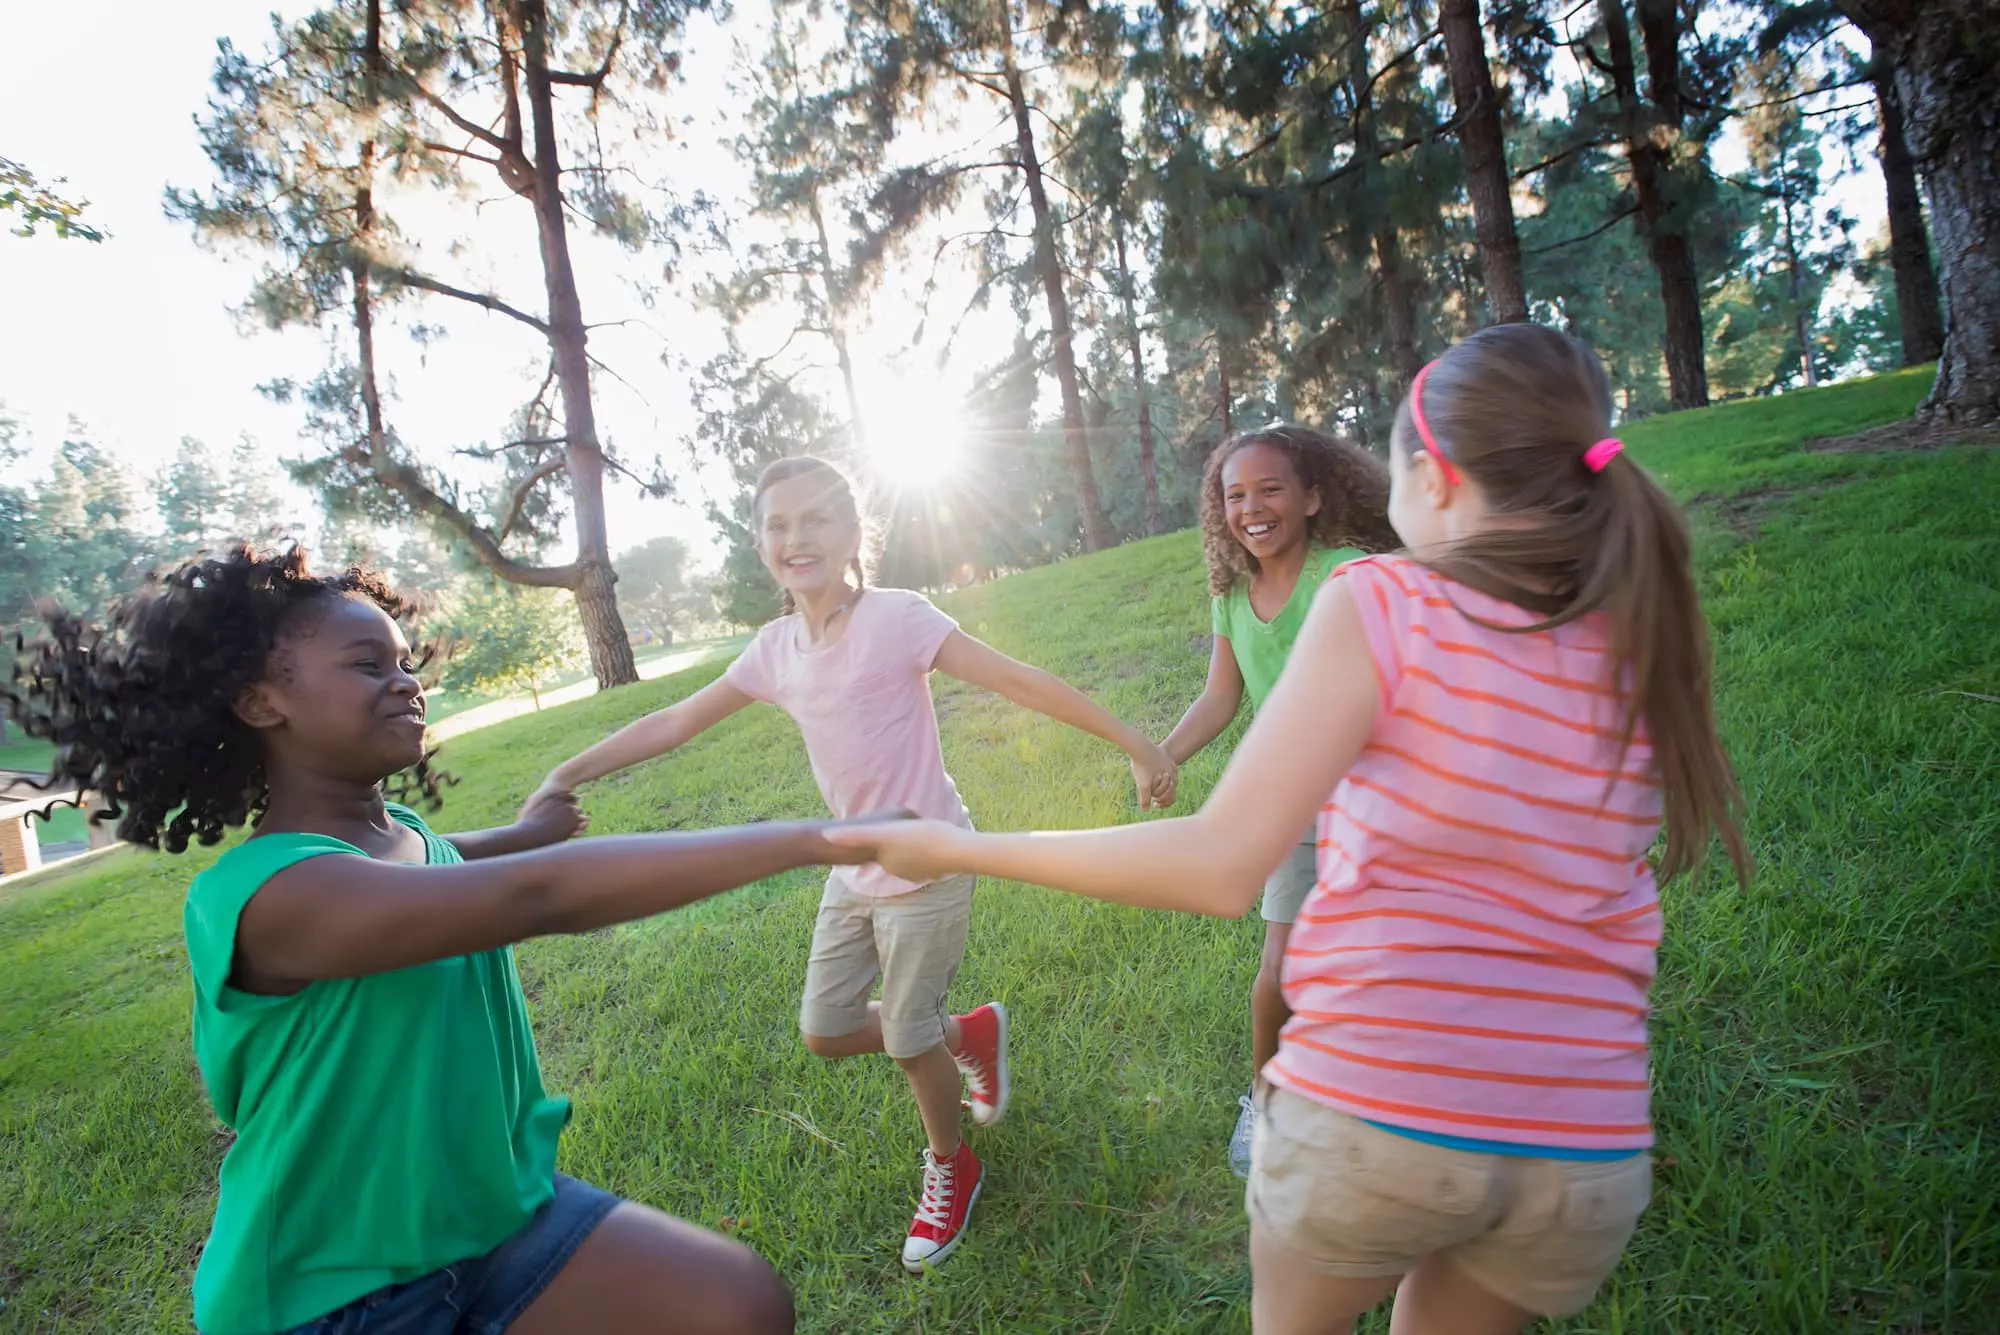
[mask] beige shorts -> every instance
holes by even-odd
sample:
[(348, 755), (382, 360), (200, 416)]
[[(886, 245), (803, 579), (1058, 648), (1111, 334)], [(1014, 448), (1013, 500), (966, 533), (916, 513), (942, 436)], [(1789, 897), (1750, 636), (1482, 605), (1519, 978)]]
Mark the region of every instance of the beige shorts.
[(1265, 882), (1259, 913), (1267, 923), (1294, 924), (1317, 880), (1317, 835), (1313, 834), (1294, 848), (1279, 867)]
[(884, 898), (859, 896), (830, 875), (813, 932), (800, 1015), (802, 1033), (830, 1039), (855, 1032), (867, 1023), (869, 999), (878, 975), (882, 980), (880, 1002), (885, 1051), (893, 1058), (916, 1057), (943, 1043), (947, 1014), (945, 999), (964, 954), (975, 878), (968, 875), (948, 878), (903, 894)]
[(1438, 1146), (1386, 1131), (1287, 1089), (1268, 1085), (1261, 1091), (1246, 1204), (1253, 1223), (1266, 1237), (1320, 1273), (1355, 1279), (1406, 1274), (1422, 1259), (1441, 1252), (1490, 1293), (1525, 1310), (1552, 1318), (1585, 1309), (1616, 1266), (1651, 1196), (1652, 1160), (1646, 1153), (1611, 1161), (1582, 1161), (1474, 1153)]

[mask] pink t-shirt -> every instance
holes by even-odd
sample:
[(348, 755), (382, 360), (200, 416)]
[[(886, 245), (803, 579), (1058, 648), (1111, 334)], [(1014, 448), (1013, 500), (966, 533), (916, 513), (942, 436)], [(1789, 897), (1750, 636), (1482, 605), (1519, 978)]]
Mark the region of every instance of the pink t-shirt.
[(1376, 556), (1344, 565), (1332, 576), (1350, 586), (1380, 684), (1380, 709), (1371, 737), (1320, 816), (1318, 879), (1290, 936), (1282, 982), (1293, 1013), (1267, 1077), (1358, 1117), (1418, 1131), (1535, 1146), (1606, 1150), (1649, 1146), (1647, 1007), (1662, 927), (1648, 855), (1661, 823), (1661, 791), (1643, 725), (1622, 757), (1618, 753), (1622, 702), (1608, 678), (1604, 622), (1594, 615), (1542, 633), (1507, 633), (1478, 624), (1530, 625), (1529, 613), (1451, 581), (1404, 557)]
[[(832, 815), (841, 818), (906, 807), (921, 817), (970, 827), (970, 818), (942, 758), (938, 725), (928, 680), (935, 658), (957, 623), (918, 592), (869, 587), (855, 603), (842, 636), (827, 649), (807, 649), (801, 616), (785, 615), (765, 625), (724, 676), (751, 698), (781, 707), (799, 725), (817, 785)], [(836, 868), (832, 874), (858, 895), (888, 898), (920, 887), (871, 864)]]

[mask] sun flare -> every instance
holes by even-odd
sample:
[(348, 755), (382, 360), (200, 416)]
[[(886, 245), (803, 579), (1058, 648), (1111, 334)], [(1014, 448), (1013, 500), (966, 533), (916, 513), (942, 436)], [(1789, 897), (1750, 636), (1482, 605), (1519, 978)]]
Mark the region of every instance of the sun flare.
[(888, 381), (873, 392), (864, 411), (866, 449), (871, 465), (885, 483), (896, 489), (925, 489), (953, 479), (965, 462), (965, 405), (962, 398), (939, 383), (912, 377)]

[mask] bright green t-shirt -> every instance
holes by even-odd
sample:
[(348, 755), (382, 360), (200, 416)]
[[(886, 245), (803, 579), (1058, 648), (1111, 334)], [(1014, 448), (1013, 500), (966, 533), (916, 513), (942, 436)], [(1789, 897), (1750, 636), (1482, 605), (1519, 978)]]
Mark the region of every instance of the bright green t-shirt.
[(1212, 599), (1212, 633), (1228, 638), (1254, 710), (1260, 709), (1279, 676), (1318, 589), (1336, 567), (1366, 554), (1355, 548), (1318, 548), (1311, 549), (1290, 598), (1270, 622), (1261, 621), (1251, 607), (1248, 579), (1241, 580), (1225, 595)]
[[(288, 832), (252, 839), (225, 854), (190, 887), (183, 919), (195, 984), (193, 1045), (212, 1103), (237, 1136), (223, 1161), (214, 1224), (194, 1281), (195, 1317), (204, 1335), (269, 1335), (308, 1322), (382, 1287), (411, 1280), (492, 1249), (520, 1229), (551, 1195), (557, 1139), (569, 1116), (568, 1102), (546, 1095), (512, 950), (504, 948), (361, 978), (315, 982), (292, 996), (255, 996), (229, 987), (239, 913), (268, 878), (303, 859), (328, 854), (367, 855), (343, 840)], [(458, 852), (406, 808), (390, 806), (391, 816), (424, 836), (430, 866), (460, 862)]]

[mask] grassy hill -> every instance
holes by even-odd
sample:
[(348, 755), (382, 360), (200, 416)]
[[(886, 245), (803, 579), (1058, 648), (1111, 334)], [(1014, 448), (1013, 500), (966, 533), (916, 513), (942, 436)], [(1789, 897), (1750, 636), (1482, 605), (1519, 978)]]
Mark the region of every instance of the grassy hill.
[[(1655, 1026), (1659, 1172), (1655, 1203), (1616, 1279), (1568, 1332), (1994, 1331), (2000, 1306), (2000, 907), (2000, 525), (2000, 450), (1831, 452), (1800, 447), (1906, 416), (1928, 378), (1906, 374), (1638, 424), (1628, 442), (1697, 514), (1725, 728), (1750, 798), (1759, 877), (1747, 893), (1714, 872), (1671, 888)], [(1248, 1067), (1245, 1001), (1261, 927), (1123, 910), (1011, 884), (982, 888), (956, 1001), (1004, 997), (1016, 1015), (1017, 1100), (1007, 1125), (977, 1137), (992, 1174), (968, 1245), (944, 1273), (913, 1282), (894, 1260), (916, 1191), (919, 1125), (898, 1073), (885, 1061), (827, 1066), (802, 1052), (793, 1023), (819, 878), (801, 873), (656, 921), (520, 951), (551, 1085), (577, 1101), (561, 1164), (569, 1172), (747, 1239), (793, 1282), (808, 1331), (1239, 1331), (1248, 1327), (1241, 1194), (1222, 1157)], [(186, 882), (213, 852), (179, 859), (124, 853), (0, 899), (0, 1331), (185, 1331), (190, 1273), (205, 1231), (223, 1139), (194, 1081), (178, 910)], [(1196, 537), (1183, 533), (1022, 575), (943, 600), (968, 629), (1077, 683), (1162, 734), (1202, 681), (1206, 614)], [(947, 756), (979, 823), (989, 828), (1085, 825), (1133, 817), (1124, 762), (1111, 749), (942, 681), (938, 688)], [(812, 814), (819, 806), (794, 729), (762, 708), (588, 795), (598, 833)], [(462, 774), (439, 824), (463, 829), (503, 819), (551, 763), (617, 725), (713, 679), (716, 664), (493, 727), (450, 744), (445, 762)], [(1183, 801), (1200, 801), (1227, 751), (1221, 744), (1187, 769)]]

